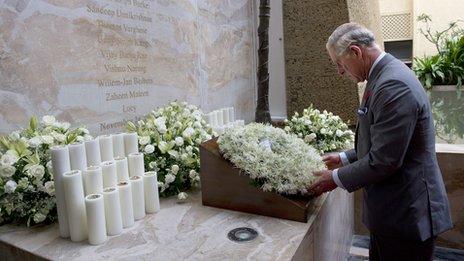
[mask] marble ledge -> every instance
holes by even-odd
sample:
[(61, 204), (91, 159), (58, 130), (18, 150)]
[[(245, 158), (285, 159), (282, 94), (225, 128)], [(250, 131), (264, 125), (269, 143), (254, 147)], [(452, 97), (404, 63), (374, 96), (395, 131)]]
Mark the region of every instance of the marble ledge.
[[(121, 235), (109, 237), (105, 244), (98, 246), (90, 246), (87, 241), (75, 242), (60, 238), (57, 224), (31, 228), (6, 225), (0, 228), (0, 259), (6, 258), (34, 260), (48, 259), (53, 260), (135, 260), (274, 260), (295, 260), (296, 253), (307, 253), (304, 241), (313, 230), (320, 211), (326, 200), (327, 194), (316, 199), (317, 203), (308, 222), (304, 223), (214, 208), (201, 206), (201, 192), (193, 192), (185, 203), (179, 203), (175, 197), (161, 200), (161, 211), (136, 222), (134, 226), (124, 230)], [(245, 243), (237, 243), (230, 241), (227, 237), (227, 232), (235, 228), (244, 226), (253, 228), (259, 232), (258, 238), (251, 242)]]

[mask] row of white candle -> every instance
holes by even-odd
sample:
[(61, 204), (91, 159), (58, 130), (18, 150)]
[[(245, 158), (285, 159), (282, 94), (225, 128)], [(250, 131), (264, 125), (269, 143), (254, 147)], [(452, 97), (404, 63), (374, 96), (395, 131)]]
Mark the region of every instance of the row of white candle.
[(213, 111), (207, 114), (205, 114), (205, 121), (213, 128), (220, 126), (226, 125), (230, 123), (235, 121), (235, 111), (233, 107), (226, 107), (228, 108), (224, 108)]
[[(84, 240), (82, 231), (89, 232), (89, 243), (102, 242), (91, 238), (90, 232), (96, 231), (86, 229), (86, 225), (95, 222), (91, 215), (85, 215), (84, 202), (84, 196), (93, 195), (89, 203), (98, 201), (97, 194), (106, 201), (106, 197), (110, 198), (111, 193), (119, 194), (120, 202), (109, 201), (108, 206), (102, 207), (109, 213), (106, 224), (109, 235), (118, 234), (111, 229), (114, 219), (120, 217), (127, 225), (132, 215), (132, 223), (145, 215), (145, 207), (147, 214), (159, 209), (159, 202), (156, 173), (144, 173), (144, 167), (143, 154), (138, 152), (137, 134), (110, 135), (111, 141), (107, 143), (107, 136), (102, 136), (94, 140), (83, 143), (77, 143), (66, 146), (58, 146), (51, 148), (51, 152), (56, 198), (60, 231), (60, 235), (65, 238), (70, 236), (72, 241), (79, 241)], [(130, 146), (123, 146), (124, 150), (114, 149), (114, 145), (121, 142), (112, 143), (114, 136), (122, 137), (124, 144)], [(144, 179), (146, 184), (153, 184), (150, 186), (143, 187)], [(117, 205), (121, 208), (111, 207)], [(128, 157), (123, 156), (128, 152)], [(105, 144), (111, 143), (111, 147)], [(101, 162), (101, 158), (107, 160)], [(115, 160), (111, 159), (116, 156)]]
[(244, 120), (237, 120), (233, 122), (229, 122), (228, 124), (220, 126), (217, 126), (213, 127), (213, 130), (219, 135), (223, 134), (226, 129), (238, 126), (244, 126), (245, 124)]

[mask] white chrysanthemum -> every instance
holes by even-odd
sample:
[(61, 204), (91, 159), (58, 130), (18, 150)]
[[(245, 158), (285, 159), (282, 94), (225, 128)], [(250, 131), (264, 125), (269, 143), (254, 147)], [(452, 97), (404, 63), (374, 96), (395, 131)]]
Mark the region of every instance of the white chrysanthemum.
[(154, 152), (155, 151), (155, 147), (153, 145), (149, 144), (145, 146), (144, 151), (146, 154), (150, 154)]
[(42, 123), (47, 126), (49, 126), (53, 125), (56, 121), (55, 117), (51, 115), (46, 115), (42, 117)]
[[(283, 130), (275, 128), (271, 126), (253, 123), (243, 127), (237, 127), (227, 130), (218, 140), (219, 147), (224, 156), (231, 161), (235, 165), (249, 174), (251, 179), (256, 180), (261, 188), (266, 191), (275, 191), (279, 193), (288, 194), (307, 193), (307, 189), (316, 179), (311, 172), (324, 169), (325, 167), (320, 156), (316, 150), (294, 135), (288, 134)], [(269, 146), (263, 146), (265, 140), (268, 140)]]
[(9, 182), (8, 180), (4, 186), (4, 190), (5, 192), (10, 194), (14, 192), (15, 191), (17, 187), (17, 183), (13, 180), (9, 180)]

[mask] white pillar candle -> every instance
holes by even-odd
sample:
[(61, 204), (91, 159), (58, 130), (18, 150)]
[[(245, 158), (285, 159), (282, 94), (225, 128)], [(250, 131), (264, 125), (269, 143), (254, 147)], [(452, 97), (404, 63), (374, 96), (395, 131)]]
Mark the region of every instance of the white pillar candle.
[(94, 138), (96, 139), (85, 141), (85, 147), (87, 163), (87, 166), (99, 166), (101, 163), (100, 147), (98, 138)]
[(229, 120), (230, 122), (234, 122), (235, 120), (235, 112), (234, 107), (230, 107), (228, 108), (229, 116)]
[(80, 170), (71, 170), (63, 174), (63, 181), (65, 193), (66, 206), (68, 217), (70, 232), (70, 237), (72, 241), (77, 242), (87, 239), (87, 228), (84, 195), (81, 172)]
[(125, 157), (117, 157), (116, 159), (115, 157), (116, 169), (118, 182), (123, 181), (129, 181), (129, 174), (127, 158)]
[(129, 181), (123, 181), (118, 184), (119, 195), (120, 199), (121, 212), (122, 220), (123, 227), (126, 228), (131, 227), (134, 223), (133, 203), (132, 198), (132, 194), (131, 185)]
[(110, 161), (106, 161), (102, 162), (101, 166), (102, 170), (103, 186), (103, 188), (112, 187), (116, 186), (118, 182), (115, 162), (112, 160)]
[(216, 127), (218, 125), (218, 121), (217, 114), (213, 111), (209, 113), (211, 116), (212, 122), (211, 127)]
[(144, 168), (144, 161), (143, 154), (141, 153), (133, 153), (128, 155), (128, 159), (129, 175), (131, 177), (135, 176), (139, 176), (141, 177), (145, 171)]
[(93, 245), (97, 245), (101, 244), (105, 242), (107, 238), (105, 215), (103, 194), (92, 194), (85, 197), (86, 212), (87, 218), (88, 235), (88, 239), (89, 243)]
[(112, 137), (109, 135), (103, 135), (98, 137), (100, 145), (100, 149), (101, 159), (103, 161), (108, 161), (113, 160), (113, 146)]
[(223, 115), (221, 110), (216, 110), (215, 112), (217, 119), (217, 124), (218, 126), (222, 126), (224, 123)]
[(149, 171), (151, 172), (145, 172), (143, 177), (145, 205), (145, 209), (146, 213), (154, 213), (159, 211), (160, 209), (159, 195), (158, 190), (157, 173), (153, 171)]
[(110, 187), (104, 189), (103, 193), (104, 201), (105, 215), (107, 235), (111, 236), (113, 235), (117, 235), (121, 233), (123, 228), (122, 221), (120, 201), (118, 187)]
[(63, 182), (62, 178), (64, 173), (70, 171), (70, 164), (68, 146), (55, 146), (50, 148), (51, 157), (54, 182), (57, 209), (60, 235), (62, 238), (66, 238), (70, 236), (69, 230), (68, 215), (67, 215), (65, 198)]
[(131, 132), (133, 133), (125, 133), (124, 135), (125, 153), (127, 157), (129, 154), (139, 152), (138, 147), (138, 137), (136, 132)]
[(86, 196), (92, 194), (102, 194), (103, 192), (103, 185), (102, 168), (99, 166), (91, 166), (86, 168), (83, 172), (84, 188), (84, 192)]
[(228, 108), (225, 108), (221, 109), (221, 110), (223, 114), (223, 118), (224, 124), (225, 125), (229, 124), (230, 121), (229, 116), (229, 110)]
[(112, 135), (113, 149), (113, 156), (114, 158), (121, 157), (125, 157), (124, 138), (124, 133), (118, 133)]
[(145, 211), (144, 192), (143, 179), (139, 176), (132, 176), (130, 179), (132, 194), (133, 207), (134, 215), (134, 219), (137, 220), (142, 219), (145, 215)]
[(84, 143), (75, 143), (68, 145), (70, 161), (70, 166), (72, 170), (78, 170), (83, 171), (87, 166), (85, 147)]
[(212, 113), (207, 113), (209, 114), (205, 114), (205, 121), (206, 121), (208, 125), (212, 126), (213, 124), (213, 118), (211, 114)]

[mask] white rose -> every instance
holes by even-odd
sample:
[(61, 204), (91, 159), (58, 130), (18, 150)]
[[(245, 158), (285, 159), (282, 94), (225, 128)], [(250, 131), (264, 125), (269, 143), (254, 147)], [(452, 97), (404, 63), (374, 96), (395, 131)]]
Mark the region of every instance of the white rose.
[(4, 186), (4, 191), (7, 193), (12, 193), (16, 190), (17, 186), (17, 183), (13, 180), (9, 180)]
[(186, 128), (183, 132), (182, 135), (182, 136), (187, 139), (191, 137), (195, 132), (195, 130), (191, 127)]
[(194, 170), (190, 170), (189, 175), (190, 178), (192, 179), (196, 178), (197, 174), (198, 173)]
[(333, 131), (331, 130), (330, 130), (326, 133), (329, 135), (333, 135)]
[(189, 153), (192, 152), (193, 148), (193, 147), (189, 145), (189, 146), (186, 147), (186, 151)]
[(5, 165), (0, 167), (0, 175), (3, 177), (11, 177), (16, 172), (16, 168), (13, 166), (9, 165)]
[(283, 129), (287, 132), (290, 132), (291, 130), (292, 129), (288, 126), (287, 126)]
[(336, 136), (339, 137), (343, 136), (344, 134), (344, 132), (338, 129), (336, 131)]
[(50, 126), (54, 124), (56, 120), (54, 116), (50, 115), (47, 115), (42, 117), (42, 121), (46, 126)]
[(24, 177), (20, 179), (18, 183), (18, 187), (24, 189), (26, 189), (29, 185), (29, 181), (27, 177)]
[(165, 183), (167, 184), (171, 183), (175, 181), (175, 176), (171, 174), (167, 174), (165, 177)]
[[(59, 142), (64, 142), (66, 140), (66, 136), (65, 135), (60, 133), (55, 132), (53, 133), (52, 134), (53, 138), (57, 140)], [(80, 137), (79, 135), (78, 139)]]
[(327, 134), (327, 130), (324, 128), (323, 127), (320, 131), (321, 134)]
[(139, 144), (143, 146), (144, 145), (148, 144), (150, 141), (150, 137), (148, 136), (141, 136), (139, 139)]
[(298, 133), (297, 135), (300, 139), (301, 137), (302, 139), (303, 135), (302, 133)]
[(184, 143), (184, 141), (182, 137), (176, 137), (175, 140), (176, 145), (178, 146), (182, 146)]
[(144, 147), (146, 148), (144, 149), (145, 153), (149, 154), (154, 152), (155, 148), (153, 145), (150, 144)]
[(178, 194), (178, 199), (184, 201), (182, 200), (186, 200), (188, 198), (188, 194), (184, 192), (182, 192)]
[(54, 195), (55, 191), (54, 182), (52, 181), (47, 181), (44, 186), (45, 188), (45, 192), (50, 195)]
[(310, 142), (314, 140), (315, 138), (315, 134), (313, 133), (310, 134), (305, 136), (304, 141), (309, 143)]
[(196, 121), (193, 126), (193, 127), (198, 129), (201, 128), (201, 122)]
[(336, 148), (336, 145), (335, 144), (331, 144), (330, 148), (333, 150), (337, 149)]
[(41, 135), (42, 142), (46, 144), (53, 144), (54, 140), (54, 138), (52, 136), (48, 135), (43, 135), (42, 137)]
[(179, 170), (179, 166), (175, 164), (171, 166), (171, 170), (174, 175), (176, 175), (177, 174)]
[(167, 132), (167, 128), (165, 124), (161, 125), (158, 127), (158, 129), (159, 133), (164, 134)]
[(19, 159), (19, 157), (13, 153), (5, 153), (0, 159), (0, 164), (3, 166), (11, 166), (15, 164)]
[(66, 122), (57, 122), (54, 124), (52, 124), (56, 127), (66, 131), (67, 130), (69, 129), (70, 125), (70, 123)]
[(77, 136), (76, 138), (76, 142), (84, 142), (85, 140), (83, 136)]
[(32, 166), (27, 170), (28, 175), (34, 177), (37, 179), (41, 179), (45, 173), (45, 170), (43, 166), (37, 164)]

